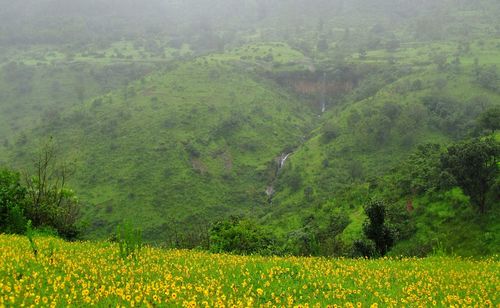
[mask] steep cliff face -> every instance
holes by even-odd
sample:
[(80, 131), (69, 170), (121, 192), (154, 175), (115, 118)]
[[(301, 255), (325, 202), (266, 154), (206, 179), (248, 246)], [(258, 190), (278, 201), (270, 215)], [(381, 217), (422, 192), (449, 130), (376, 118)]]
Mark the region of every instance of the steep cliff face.
[(322, 80), (298, 79), (294, 79), (290, 81), (291, 88), (297, 93), (302, 95), (315, 96), (324, 94), (329, 97), (333, 96), (340, 95), (347, 93), (352, 90), (354, 86), (353, 82), (349, 81), (327, 81), (325, 82)]
[(327, 107), (344, 96), (350, 93), (362, 79), (362, 74), (356, 71), (355, 67), (325, 71), (317, 71), (312, 66), (309, 70), (288, 72), (280, 72), (271, 76), (279, 84), (301, 98), (319, 113), (325, 111)]

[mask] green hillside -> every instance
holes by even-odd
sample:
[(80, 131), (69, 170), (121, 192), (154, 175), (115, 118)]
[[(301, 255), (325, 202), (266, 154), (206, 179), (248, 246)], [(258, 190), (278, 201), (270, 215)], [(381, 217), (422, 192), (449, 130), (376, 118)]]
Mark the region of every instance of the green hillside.
[(90, 205), (86, 211), (92, 233), (102, 235), (113, 231), (116, 223), (128, 218), (144, 228), (149, 239), (163, 240), (172, 230), (167, 229), (203, 224), (230, 213), (261, 213), (265, 211), (265, 187), (274, 177), (275, 158), (299, 144), (309, 128), (313, 115), (311, 108), (266, 80), (245, 69), (232, 64), (229, 57), (209, 56), (178, 64), (167, 70), (154, 73), (126, 87), (92, 99), (65, 111), (57, 122), (43, 123), (40, 129), (30, 132), (39, 140), (52, 136), (66, 159), (76, 163), (77, 173), (72, 183), (83, 200)]
[[(445, 248), (461, 254), (471, 255), (494, 252), (498, 243), (497, 207), (486, 217), (467, 222), (465, 217), (473, 214), (468, 210), (464, 210), (470, 202), (461, 192), (450, 192), (443, 196), (434, 195), (423, 197), (391, 191), (393, 184), (401, 179), (395, 175), (409, 155), (417, 150), (419, 145), (432, 144), (447, 145), (476, 134), (479, 115), (489, 108), (500, 105), (500, 93), (487, 87), (478, 76), (478, 70), (485, 70), (498, 60), (500, 54), (495, 40), (481, 46), (475, 45), (462, 57), (458, 55), (459, 62), (446, 58), (442, 64), (432, 62), (433, 51), (440, 50), (446, 54), (451, 54), (450, 45), (446, 49), (439, 44), (429, 46), (425, 53), (411, 47), (402, 47), (392, 56), (398, 60), (390, 66), (408, 70), (403, 74), (394, 74), (389, 78), (390, 82), (367, 80), (343, 101), (333, 102), (329, 109), (322, 117), (320, 127), (313, 131), (309, 140), (295, 150), (287, 165), (280, 173), (277, 192), (273, 199), (273, 210), (262, 219), (267, 224), (271, 224), (285, 233), (303, 228), (304, 218), (313, 215), (319, 222), (326, 223), (331, 212), (341, 210), (350, 214), (351, 224), (345, 229), (342, 239), (350, 241), (361, 236), (363, 219), (362, 207), (374, 198), (382, 198), (394, 204), (400, 212), (405, 212), (407, 200), (416, 198), (415, 202), (418, 212), (410, 220), (419, 225), (421, 241), (412, 238), (406, 246), (422, 245), (422, 241), (444, 244)], [(389, 55), (378, 57), (375, 50), (360, 61), (357, 57), (351, 61), (382, 65)], [(473, 241), (483, 242), (475, 247), (469, 246)], [(493, 78), (496, 88), (500, 80)], [(490, 234), (484, 241), (481, 234)], [(473, 64), (472, 59), (485, 65)], [(406, 67), (409, 61), (414, 64), (410, 67)], [(390, 181), (381, 180), (390, 176)], [(414, 53), (415, 57), (407, 56)]]
[[(123, 85), (144, 75), (151, 70), (151, 65), (128, 63), (123, 64), (117, 63), (107, 63), (107, 64), (67, 62), (44, 63), (30, 62), (29, 57), (25, 57), (23, 62), (19, 58), (14, 58), (0, 66), (0, 140), (5, 148), (13, 149), (16, 143), (25, 143), (30, 136), (26, 136), (26, 131), (33, 128), (59, 122), (63, 111), (67, 108), (81, 104), (88, 99), (108, 92), (113, 89), (123, 87)], [(1, 163), (6, 163), (5, 159), (0, 159)]]
[[(68, 183), (79, 199), (78, 228), (82, 239), (114, 238), (118, 224), (128, 221), (143, 230), (146, 241), (181, 248), (207, 247), (226, 236), (244, 244), (245, 235), (266, 247), (260, 253), (349, 256), (366, 241), (367, 205), (382, 203), (393, 255), (424, 255), (440, 253), (474, 256), (498, 254), (500, 245), (498, 154), (494, 144), (484, 157), (489, 169), (481, 204), (465, 186), (483, 174), (475, 174), (460, 182), (444, 162), (449, 149), (488, 148), (490, 138), (498, 138), (498, 112), (500, 104), (500, 5), (494, 0), (401, 1), (397, 0), (311, 1), (147, 0), (140, 4), (132, 1), (99, 0), (66, 2), (61, 0), (25, 1), (17, 3), (3, 1), (0, 16), (0, 180), (23, 187), (25, 195), (34, 196), (42, 190), (36, 186), (36, 159), (46, 143), (55, 148), (58, 162), (70, 164), (72, 173)], [(5, 200), (5, 213), (0, 209), (0, 222), (24, 215), (22, 208), (38, 208), (40, 201), (34, 198), (14, 206)], [(21, 172), (19, 176), (3, 171), (3, 167)], [(59, 173), (55, 171), (49, 176), (57, 181)], [(459, 161), (465, 169), (472, 161)]]

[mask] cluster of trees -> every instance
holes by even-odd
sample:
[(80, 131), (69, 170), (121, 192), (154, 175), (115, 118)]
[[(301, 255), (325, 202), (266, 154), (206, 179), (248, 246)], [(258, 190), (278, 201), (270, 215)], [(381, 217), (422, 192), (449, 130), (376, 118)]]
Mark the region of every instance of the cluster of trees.
[(313, 214), (303, 219), (302, 226), (283, 237), (278, 236), (251, 219), (240, 217), (231, 217), (220, 221), (216, 223), (208, 230), (209, 238), (208, 249), (215, 253), (225, 252), (239, 254), (287, 255), (318, 256), (335, 256), (344, 255), (347, 248), (339, 236), (351, 221), (345, 213), (336, 212), (330, 214), (327, 224), (323, 226), (318, 223), (318, 219)]
[(254, 253), (265, 254), (273, 254), (277, 253), (276, 248), (276, 240), (273, 235), (265, 230), (253, 221), (248, 219), (243, 219), (240, 217), (231, 217), (227, 219), (217, 222), (210, 228), (209, 233), (210, 245), (209, 247), (210, 251), (218, 253), (223, 252), (228, 252), (238, 254), (250, 254)]
[(13, 233), (24, 234), (29, 220), (34, 227), (52, 231), (62, 237), (71, 240), (76, 238), (79, 233), (78, 221), (80, 205), (73, 191), (67, 187), (67, 180), (71, 173), (67, 166), (58, 162), (53, 147), (47, 146), (40, 153), (35, 162), (35, 169), (32, 176), (26, 175), (22, 178), (20, 173), (5, 169), (0, 171), (0, 233)]
[[(441, 195), (458, 187), (469, 200), (468, 204), (476, 209), (478, 217), (483, 216), (500, 204), (500, 167), (498, 158), (500, 154), (500, 142), (493, 136), (484, 136), (455, 143), (444, 149), (438, 144), (428, 144), (419, 146), (417, 151), (408, 158), (391, 177), (390, 181), (382, 184), (385, 198), (389, 200), (410, 200), (419, 196), (427, 195), (431, 198)], [(410, 239), (417, 229), (410, 216), (413, 206), (411, 200), (407, 204), (407, 208), (395, 207), (380, 201), (370, 202), (365, 208), (366, 220), (363, 226), (363, 237), (353, 243), (353, 256), (384, 256), (397, 241)], [(484, 128), (494, 131), (487, 120)], [(492, 115), (483, 118), (491, 119)], [(450, 207), (456, 206), (450, 203)]]
[(457, 186), (470, 198), (471, 204), (475, 206), (481, 214), (488, 210), (488, 206), (498, 204), (499, 195), (495, 196), (497, 189), (500, 172), (498, 161), (500, 154), (500, 143), (492, 137), (480, 137), (453, 144), (444, 150), (437, 144), (420, 145), (417, 151), (413, 154), (409, 158), (396, 173), (391, 181), (395, 183), (396, 191), (391, 193), (403, 197), (419, 195), (428, 193), (445, 191)]

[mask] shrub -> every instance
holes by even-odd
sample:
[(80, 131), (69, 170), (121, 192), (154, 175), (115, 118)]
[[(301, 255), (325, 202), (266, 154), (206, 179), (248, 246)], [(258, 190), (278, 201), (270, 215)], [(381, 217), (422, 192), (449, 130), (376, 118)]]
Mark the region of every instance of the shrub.
[(29, 220), (26, 227), (26, 235), (29, 241), (30, 245), (30, 247), (35, 258), (36, 259), (38, 255), (38, 248), (35, 241), (34, 240), (35, 232), (32, 226), (31, 220)]
[(332, 123), (327, 123), (323, 126), (322, 131), (322, 139), (321, 139), (324, 144), (326, 144), (337, 138), (340, 134), (340, 128), (336, 125)]
[(24, 216), (24, 211), (26, 194), (26, 190), (20, 183), (20, 178), (19, 174), (8, 170), (0, 170), (0, 232), (11, 233), (24, 233), (26, 223), (26, 219)]
[(231, 217), (216, 223), (209, 229), (210, 245), (210, 251), (217, 253), (225, 252), (245, 255), (252, 254), (271, 254), (275, 253), (274, 248), (274, 238), (254, 222), (248, 219), (243, 219), (239, 217)]
[(119, 254), (122, 259), (126, 259), (130, 256), (134, 259), (136, 259), (142, 247), (142, 232), (140, 229), (134, 228), (130, 223), (126, 222), (121, 224), (117, 226), (116, 235), (116, 239), (118, 243), (119, 247)]
[(364, 239), (361, 239), (354, 241), (352, 248), (351, 257), (369, 257), (367, 258), (373, 257), (376, 255), (376, 251), (374, 243), (372, 241)]

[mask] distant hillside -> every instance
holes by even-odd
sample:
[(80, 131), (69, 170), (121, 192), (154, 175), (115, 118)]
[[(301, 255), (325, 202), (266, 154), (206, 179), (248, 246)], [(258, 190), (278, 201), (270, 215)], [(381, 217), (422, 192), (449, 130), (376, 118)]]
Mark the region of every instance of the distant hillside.
[(76, 162), (76, 175), (72, 182), (81, 198), (89, 205), (85, 217), (89, 221), (91, 233), (103, 235), (113, 231), (116, 223), (124, 219), (130, 219), (144, 228), (148, 238), (162, 240), (166, 234), (203, 224), (230, 213), (261, 213), (266, 211), (266, 186), (273, 179), (276, 166), (275, 159), (288, 150), (297, 146), (308, 131), (313, 117), (312, 109), (272, 83), (219, 58), (205, 57), (177, 65), (168, 71), (154, 73), (124, 88), (90, 100), (63, 113), (58, 121), (46, 122), (31, 132), (27, 145), (16, 150), (34, 148), (38, 141), (52, 135), (65, 159)]
[[(466, 205), (470, 203), (463, 195), (450, 192), (445, 198), (433, 196), (421, 197), (395, 194), (390, 186), (381, 179), (401, 170), (403, 162), (420, 145), (433, 143), (445, 146), (476, 134), (479, 114), (494, 106), (500, 106), (500, 78), (492, 77), (495, 88), (488, 88), (479, 76), (486, 73), (498, 59), (498, 53), (492, 52), (498, 48), (497, 41), (493, 40), (478, 45), (474, 44), (466, 55), (452, 57), (447, 45), (437, 45), (428, 49), (437, 50), (445, 55), (443, 63), (425, 62), (408, 66), (405, 61), (418, 61), (417, 56), (409, 57), (399, 56), (410, 53), (432, 58), (433, 52), (423, 53), (414, 48), (402, 48), (392, 55), (396, 59), (391, 70), (375, 75), (378, 79), (365, 81), (341, 102), (331, 102), (322, 118), (322, 125), (312, 133), (310, 139), (295, 150), (279, 175), (273, 200), (274, 209), (262, 220), (285, 233), (304, 228), (304, 217), (312, 216), (326, 224), (329, 214), (340, 209), (350, 214), (351, 223), (342, 236), (345, 240), (350, 241), (360, 236), (363, 220), (362, 207), (374, 198), (382, 198), (394, 204), (404, 214), (408, 200), (414, 199), (420, 214), (413, 218), (428, 237), (438, 239), (449, 249), (454, 246), (455, 252), (468, 255), (487, 253), (487, 246), (496, 251), (495, 244), (500, 240), (497, 235), (479, 244), (482, 233), (497, 234), (498, 225), (494, 218), (498, 216), (498, 208), (494, 207), (491, 214), (482, 218), (474, 214), (478, 220), (468, 223), (463, 220), (471, 214)], [(433, 212), (449, 208), (450, 220), (442, 221)], [(375, 64), (383, 62), (373, 51), (362, 62)], [(454, 201), (461, 203), (461, 208), (452, 210)], [(473, 64), (474, 60), (484, 65)], [(412, 242), (417, 246), (423, 242)], [(462, 236), (452, 236), (453, 232)], [(406, 245), (412, 245), (410, 240)]]

